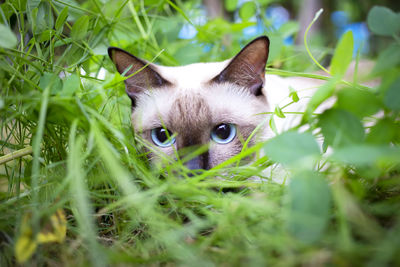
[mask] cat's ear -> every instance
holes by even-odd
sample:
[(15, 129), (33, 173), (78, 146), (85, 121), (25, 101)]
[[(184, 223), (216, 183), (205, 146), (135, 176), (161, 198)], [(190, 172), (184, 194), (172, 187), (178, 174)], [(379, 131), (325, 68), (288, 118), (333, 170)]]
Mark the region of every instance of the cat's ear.
[(119, 73), (124, 74), (126, 77), (131, 76), (125, 80), (126, 91), (132, 101), (133, 107), (135, 104), (135, 99), (138, 93), (139, 93), (150, 88), (160, 87), (165, 86), (171, 84), (166, 80), (154, 69), (155, 67), (154, 65), (147, 62), (138, 58), (123, 50), (115, 47), (108, 48), (108, 53), (110, 57), (115, 65)]
[(227, 82), (231, 82), (243, 87), (248, 88), (251, 93), (257, 96), (261, 95), (264, 81), (265, 79), (265, 67), (267, 62), (269, 51), (269, 40), (267, 36), (262, 36), (257, 38), (248, 44), (233, 58), (225, 69), (214, 78), (211, 80), (218, 83)]

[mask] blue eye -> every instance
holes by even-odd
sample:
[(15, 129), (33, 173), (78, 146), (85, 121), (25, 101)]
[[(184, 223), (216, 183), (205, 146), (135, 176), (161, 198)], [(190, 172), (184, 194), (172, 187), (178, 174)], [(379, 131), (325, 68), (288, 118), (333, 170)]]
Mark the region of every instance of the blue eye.
[(172, 135), (172, 133), (167, 129), (160, 127), (156, 128), (151, 130), (151, 136), (152, 140), (157, 146), (162, 147), (168, 147), (175, 143), (175, 141), (176, 139), (171, 137)]
[(215, 127), (214, 128), (211, 133), (211, 139), (220, 144), (226, 144), (230, 142), (235, 138), (236, 134), (236, 126), (232, 124), (227, 124), (224, 123), (220, 124)]

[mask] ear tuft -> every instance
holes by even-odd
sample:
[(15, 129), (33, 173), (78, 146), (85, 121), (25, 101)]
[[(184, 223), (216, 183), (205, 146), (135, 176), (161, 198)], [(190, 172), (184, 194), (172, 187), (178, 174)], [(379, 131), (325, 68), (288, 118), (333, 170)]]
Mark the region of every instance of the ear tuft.
[(170, 83), (166, 80), (155, 70), (156, 66), (152, 64), (140, 59), (125, 51), (119, 48), (113, 47), (108, 48), (108, 53), (111, 59), (115, 65), (119, 73), (124, 75), (128, 77), (125, 81), (126, 91), (132, 101), (133, 107), (135, 103), (135, 99), (139, 93), (150, 88), (160, 87), (168, 85)]
[(248, 89), (253, 94), (257, 96), (262, 94), (262, 90), (265, 77), (265, 67), (267, 62), (269, 51), (269, 40), (267, 36), (262, 36), (257, 38), (248, 44), (233, 58), (225, 69), (211, 81), (219, 83), (226, 82), (231, 82)]

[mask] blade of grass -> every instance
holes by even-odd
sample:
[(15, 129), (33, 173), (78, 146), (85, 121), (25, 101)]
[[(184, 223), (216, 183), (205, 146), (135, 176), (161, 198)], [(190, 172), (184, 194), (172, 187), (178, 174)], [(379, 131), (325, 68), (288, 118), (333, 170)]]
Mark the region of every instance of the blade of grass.
[(101, 252), (101, 248), (96, 239), (97, 237), (97, 231), (93, 221), (93, 213), (89, 199), (89, 195), (87, 187), (85, 183), (86, 178), (84, 174), (82, 163), (84, 159), (80, 157), (84, 139), (82, 137), (76, 138), (77, 125), (78, 121), (76, 120), (72, 123), (69, 140), (70, 150), (68, 156), (68, 175), (70, 182), (70, 189), (72, 204), (74, 208), (72, 210), (78, 223), (80, 235), (87, 242), (89, 255), (93, 266), (107, 266), (106, 258), (104, 257), (104, 253)]

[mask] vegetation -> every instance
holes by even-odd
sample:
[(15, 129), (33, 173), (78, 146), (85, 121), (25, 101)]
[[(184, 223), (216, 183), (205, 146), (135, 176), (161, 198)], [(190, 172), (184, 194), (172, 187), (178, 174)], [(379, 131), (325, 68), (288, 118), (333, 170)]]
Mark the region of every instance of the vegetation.
[[(220, 166), (189, 178), (181, 162), (171, 162), (162, 168), (150, 168), (142, 149), (141, 138), (134, 138), (130, 123), (130, 102), (124, 91), (123, 79), (115, 70), (106, 53), (108, 46), (118, 46), (133, 52), (138, 56), (166, 65), (177, 65), (191, 62), (223, 60), (230, 57), (250, 40), (243, 38), (243, 29), (255, 24), (249, 20), (259, 8), (266, 8), (268, 0), (239, 7), (240, 22), (232, 22), (219, 18), (199, 23), (194, 20), (202, 12), (197, 1), (118, 0), (114, 1), (32, 0), (8, 0), (0, 6), (0, 265), (93, 265), (140, 264), (201, 266), (216, 265), (343, 265), (400, 265), (400, 79), (400, 14), (383, 7), (375, 7), (370, 10), (367, 21), (374, 38), (379, 39), (384, 46), (379, 53), (370, 77), (380, 79), (380, 86), (372, 87), (359, 84), (356, 74), (352, 81), (343, 81), (343, 75), (352, 59), (353, 38), (351, 33), (344, 34), (335, 49), (281, 44), (285, 38), (299, 29), (294, 21), (277, 30), (267, 26), (263, 32), (271, 37), (272, 47), (268, 71), (284, 75), (308, 76), (322, 62), (331, 62), (328, 77), (312, 74), (314, 78), (327, 80), (311, 100), (302, 122), (309, 130), (301, 132), (300, 127), (250, 148)], [(274, 163), (280, 163), (290, 170), (290, 178), (283, 185), (265, 172), (265, 167)], [(266, 156), (249, 165), (241, 166), (238, 162), (251, 152), (265, 152)], [(336, 105), (322, 114), (315, 114), (315, 110), (326, 98), (336, 96)], [(189, 39), (177, 38), (182, 25), (195, 25), (197, 35)], [(285, 107), (280, 107), (268, 117), (285, 116)], [(237, 1), (224, 1), (229, 10), (237, 10)], [(324, 151), (320, 151), (316, 140), (324, 136)], [(263, 178), (262, 183), (246, 180), (254, 176)], [(289, 97), (296, 102), (297, 93), (293, 92)], [(261, 20), (268, 26), (268, 18), (261, 16)], [(297, 73), (272, 68), (277, 66)]]

